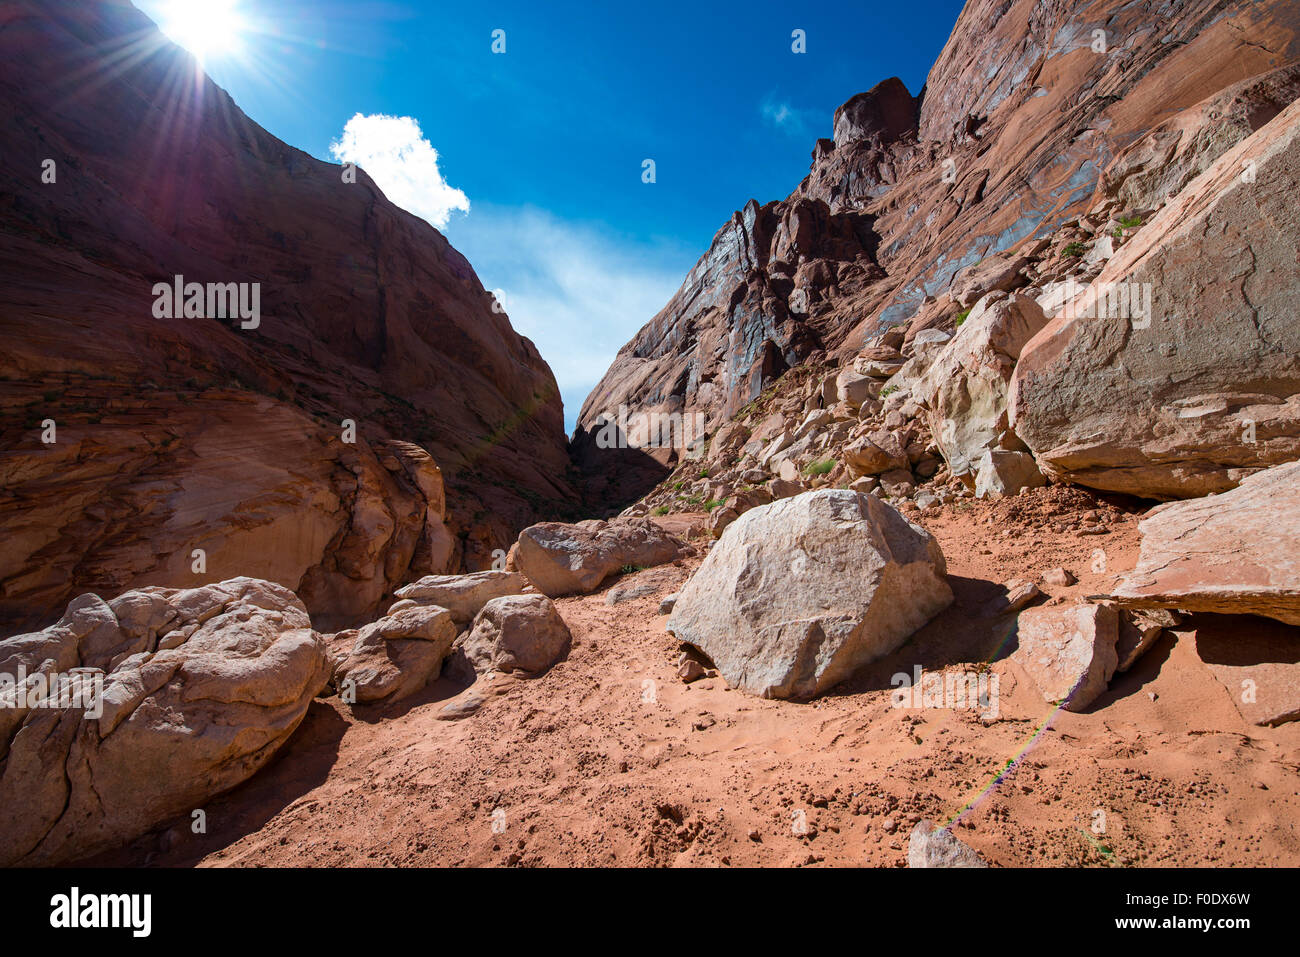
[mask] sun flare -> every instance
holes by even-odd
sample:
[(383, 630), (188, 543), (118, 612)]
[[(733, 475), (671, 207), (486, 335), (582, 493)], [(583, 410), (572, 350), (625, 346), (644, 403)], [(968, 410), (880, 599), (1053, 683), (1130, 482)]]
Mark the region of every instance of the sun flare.
[(162, 29), (172, 40), (192, 53), (199, 61), (233, 54), (239, 51), (246, 25), (235, 0), (173, 0), (166, 7)]

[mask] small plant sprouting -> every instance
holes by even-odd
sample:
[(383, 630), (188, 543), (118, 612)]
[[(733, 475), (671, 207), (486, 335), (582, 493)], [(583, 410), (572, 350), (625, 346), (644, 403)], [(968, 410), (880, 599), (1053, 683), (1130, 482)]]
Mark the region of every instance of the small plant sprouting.
[(1062, 252), (1065, 257), (1069, 258), (1082, 256), (1086, 248), (1083, 243), (1077, 242), (1072, 242), (1065, 246)]

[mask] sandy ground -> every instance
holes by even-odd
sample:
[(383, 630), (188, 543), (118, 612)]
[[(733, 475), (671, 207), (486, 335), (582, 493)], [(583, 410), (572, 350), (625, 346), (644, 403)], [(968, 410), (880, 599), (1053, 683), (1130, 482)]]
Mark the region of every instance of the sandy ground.
[[(1054, 601), (1101, 593), (1137, 561), (1137, 515), (1099, 503), (1081, 491), (1056, 488), (1003, 502), (953, 504), (919, 519), (942, 543), (957, 601), (901, 649), (812, 704), (763, 700), (728, 690), (716, 676), (686, 686), (675, 676), (679, 645), (665, 631), (658, 600), (683, 584), (700, 559), (625, 575), (595, 594), (557, 602), (575, 638), (569, 657), (537, 680), (496, 679), (481, 710), (462, 720), (440, 720), (439, 709), (463, 689), (445, 679), (395, 707), (349, 710), (335, 699), (315, 702), (294, 738), (273, 763), (240, 788), (206, 806), (208, 833), (195, 836), (186, 820), (92, 863), (214, 866), (359, 865), (905, 866), (907, 834), (921, 816), (946, 824), (993, 864), (1003, 866), (1300, 865), (1300, 722), (1269, 729), (1248, 723), (1197, 653), (1197, 633), (1213, 616), (1194, 619), (1156, 645), (1085, 714), (1057, 712), (1006, 657), (1016, 647), (1010, 620), (985, 613), (1006, 580), (1065, 565), (1080, 578), (1072, 587), (1041, 586)], [(973, 669), (989, 661), (999, 681), (998, 716), (980, 721), (980, 711), (892, 708), (890, 677), (897, 672)], [(654, 595), (608, 605), (608, 590), (630, 584), (654, 584)], [(1079, 534), (1093, 509), (1106, 535)], [(1226, 627), (1248, 631), (1265, 623), (1233, 617)], [(682, 529), (693, 517), (669, 516), (665, 521)]]

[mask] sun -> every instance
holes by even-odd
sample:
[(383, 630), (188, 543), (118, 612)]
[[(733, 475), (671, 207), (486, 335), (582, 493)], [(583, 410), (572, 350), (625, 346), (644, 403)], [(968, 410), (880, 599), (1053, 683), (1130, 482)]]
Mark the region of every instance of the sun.
[(242, 36), (247, 26), (237, 7), (237, 0), (170, 0), (164, 9), (162, 31), (175, 42), (189, 51), (200, 61), (238, 53), (242, 44)]

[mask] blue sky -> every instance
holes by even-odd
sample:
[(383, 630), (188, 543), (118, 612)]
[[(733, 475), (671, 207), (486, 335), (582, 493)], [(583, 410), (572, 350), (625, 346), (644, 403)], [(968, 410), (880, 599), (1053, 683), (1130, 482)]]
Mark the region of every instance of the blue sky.
[[(850, 97), (895, 74), (916, 94), (963, 5), (957, 0), (817, 5), (763, 2), (614, 4), (517, 2), (462, 4), (366, 0), (134, 0), (152, 19), (181, 36), (187, 10), (215, 11), (231, 3), (241, 28), (233, 46), (215, 40), (222, 32), (207, 23), (195, 32), (209, 42), (205, 68), (251, 117), (284, 141), (325, 160), (355, 156), (394, 201), (434, 222), (473, 263), (485, 287), (502, 290), (513, 325), (535, 341), (560, 382), (570, 431), (581, 403), (621, 346), (664, 305), (724, 221), (751, 197), (764, 201), (785, 197), (806, 174), (815, 138), (830, 135), (832, 110)], [(805, 30), (807, 53), (792, 53), (792, 30)], [(394, 123), (348, 123), (357, 115), (394, 117)], [(493, 30), (504, 30), (505, 53), (492, 53)], [(655, 160), (655, 183), (641, 181), (645, 159)]]

